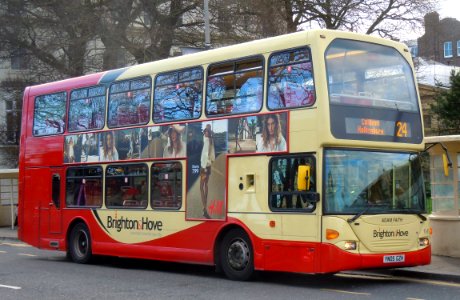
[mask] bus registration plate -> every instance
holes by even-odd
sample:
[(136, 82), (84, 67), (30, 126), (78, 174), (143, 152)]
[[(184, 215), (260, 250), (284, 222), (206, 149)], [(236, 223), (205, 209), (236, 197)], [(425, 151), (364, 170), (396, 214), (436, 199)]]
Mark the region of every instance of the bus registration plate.
[(401, 254), (402, 255), (385, 255), (383, 258), (383, 263), (400, 263), (405, 261), (405, 255)]

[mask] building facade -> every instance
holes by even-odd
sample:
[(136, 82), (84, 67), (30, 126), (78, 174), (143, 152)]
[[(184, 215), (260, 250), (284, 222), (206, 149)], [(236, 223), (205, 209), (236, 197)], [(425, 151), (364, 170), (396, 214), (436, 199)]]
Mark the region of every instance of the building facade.
[(418, 56), (422, 57), (442, 63), (446, 65), (460, 66), (460, 22), (454, 18), (448, 18), (440, 19), (438, 12), (432, 12), (424, 16), (425, 29), (425, 33), (422, 37), (418, 38)]
[(5, 169), (16, 168), (18, 164), (19, 143), (20, 129), (21, 107), (21, 96), (15, 87), (15, 83), (22, 77), (23, 73), (27, 71), (27, 58), (23, 55), (19, 55), (6, 59), (0, 60), (0, 169), (7, 168)]

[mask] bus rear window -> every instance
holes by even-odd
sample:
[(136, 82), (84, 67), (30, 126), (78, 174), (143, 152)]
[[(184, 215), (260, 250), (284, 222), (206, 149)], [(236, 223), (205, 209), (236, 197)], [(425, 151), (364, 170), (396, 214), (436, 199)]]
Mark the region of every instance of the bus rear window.
[(35, 98), (34, 114), (33, 135), (36, 136), (40, 136), (60, 134), (64, 133), (65, 125), (64, 121), (66, 112), (66, 93), (64, 92), (52, 94), (39, 96)]
[(337, 39), (331, 43), (325, 54), (330, 102), (332, 104), (351, 106), (377, 107), (397, 110), (418, 112), (418, 105), (414, 79), (410, 65), (396, 49), (381, 45), (342, 39)]

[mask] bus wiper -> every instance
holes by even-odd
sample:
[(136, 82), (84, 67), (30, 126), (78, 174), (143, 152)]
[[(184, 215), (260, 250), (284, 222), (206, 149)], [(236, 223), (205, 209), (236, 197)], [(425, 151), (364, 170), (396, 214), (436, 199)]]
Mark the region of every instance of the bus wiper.
[(386, 204), (368, 204), (365, 209), (360, 212), (351, 218), (348, 219), (347, 222), (350, 223), (354, 222), (356, 220), (368, 211), (369, 211), (370, 208), (382, 206), (386, 206)]

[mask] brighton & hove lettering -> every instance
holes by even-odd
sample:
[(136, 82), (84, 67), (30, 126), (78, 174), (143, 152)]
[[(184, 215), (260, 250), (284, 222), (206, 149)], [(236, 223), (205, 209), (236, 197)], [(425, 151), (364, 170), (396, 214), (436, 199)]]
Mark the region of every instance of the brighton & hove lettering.
[(115, 228), (119, 232), (122, 230), (143, 230), (158, 231), (162, 231), (162, 227), (163, 225), (162, 221), (154, 221), (150, 220), (146, 217), (144, 217), (140, 220), (136, 220), (130, 219), (126, 217), (117, 218), (113, 218), (109, 215), (107, 218), (107, 228), (112, 229), (110, 228)]
[(401, 237), (408, 237), (409, 235), (409, 231), (405, 231), (398, 229), (394, 231), (388, 230), (374, 230), (373, 233), (373, 237), (375, 238), (384, 239), (382, 238)]

